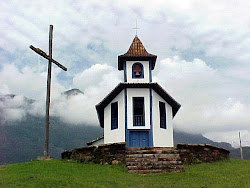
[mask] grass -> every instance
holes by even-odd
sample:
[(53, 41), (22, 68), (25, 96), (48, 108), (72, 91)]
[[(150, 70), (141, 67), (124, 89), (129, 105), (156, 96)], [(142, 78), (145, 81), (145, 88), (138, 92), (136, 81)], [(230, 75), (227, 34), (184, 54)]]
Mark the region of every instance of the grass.
[(71, 187), (96, 187), (105, 188), (120, 187), (124, 188), (129, 187), (148, 187), (152, 188), (163, 187), (213, 187), (242, 187), (240, 188), (250, 187), (250, 160), (229, 159), (229, 160), (211, 163), (207, 163), (192, 165), (185, 165), (185, 173), (163, 174), (151, 174), (147, 175), (129, 174), (124, 166), (99, 165), (95, 164), (87, 164), (70, 161), (53, 160), (47, 161), (33, 161), (24, 163), (5, 165), (7, 166), (0, 166), (0, 187)]

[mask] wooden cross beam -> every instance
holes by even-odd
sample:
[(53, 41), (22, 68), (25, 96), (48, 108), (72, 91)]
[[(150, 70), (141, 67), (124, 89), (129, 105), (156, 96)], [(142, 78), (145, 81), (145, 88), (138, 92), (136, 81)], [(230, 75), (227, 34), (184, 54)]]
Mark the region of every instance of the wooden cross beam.
[(30, 45), (30, 48), (38, 54), (48, 60), (48, 70), (47, 83), (47, 87), (46, 106), (46, 110), (45, 121), (46, 119), (45, 126), (45, 140), (44, 155), (44, 159), (49, 158), (49, 115), (50, 99), (50, 95), (51, 79), (51, 75), (52, 63), (56, 64), (59, 67), (65, 71), (67, 71), (67, 68), (62, 65), (58, 62), (52, 58), (52, 47), (53, 29), (53, 25), (50, 25), (49, 38), (49, 54), (48, 56), (45, 52), (38, 48), (33, 47), (35, 46)]

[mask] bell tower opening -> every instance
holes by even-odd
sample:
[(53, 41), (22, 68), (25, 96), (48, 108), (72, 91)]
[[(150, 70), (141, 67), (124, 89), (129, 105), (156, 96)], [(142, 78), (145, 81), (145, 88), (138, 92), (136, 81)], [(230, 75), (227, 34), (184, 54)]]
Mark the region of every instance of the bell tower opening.
[(144, 78), (144, 72), (143, 65), (141, 63), (137, 62), (133, 64), (132, 69), (132, 78)]

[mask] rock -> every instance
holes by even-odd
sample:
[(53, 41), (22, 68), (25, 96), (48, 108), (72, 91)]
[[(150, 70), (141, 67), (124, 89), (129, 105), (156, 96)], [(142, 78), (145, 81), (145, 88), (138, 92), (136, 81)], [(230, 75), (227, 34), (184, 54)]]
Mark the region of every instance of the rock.
[(119, 163), (119, 161), (115, 160), (113, 160), (112, 163), (112, 165), (118, 165)]

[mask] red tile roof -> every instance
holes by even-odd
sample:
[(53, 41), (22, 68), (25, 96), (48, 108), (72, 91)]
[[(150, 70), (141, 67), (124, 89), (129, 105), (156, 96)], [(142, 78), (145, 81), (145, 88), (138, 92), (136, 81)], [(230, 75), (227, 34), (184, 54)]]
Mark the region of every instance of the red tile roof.
[(135, 57), (155, 57), (155, 55), (148, 53), (140, 40), (136, 35), (135, 38), (133, 40), (132, 44), (130, 46), (129, 50), (123, 55), (120, 56), (124, 57), (132, 57), (130, 56)]
[(152, 71), (154, 68), (157, 56), (152, 54), (148, 53), (140, 40), (136, 35), (135, 38), (133, 40), (132, 44), (131, 44), (129, 49), (125, 54), (118, 56), (118, 70), (123, 70), (123, 65), (124, 61), (129, 60), (150, 60), (152, 63)]

